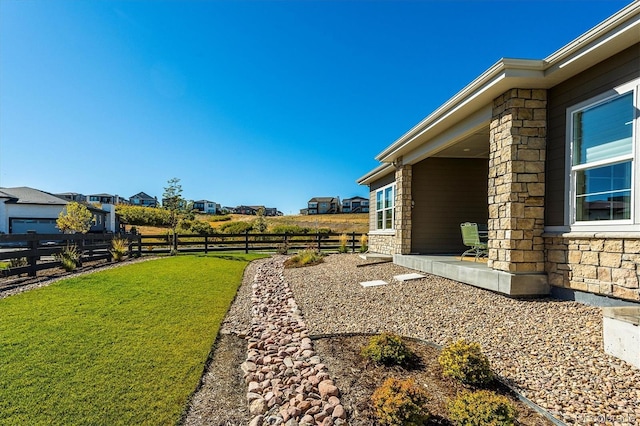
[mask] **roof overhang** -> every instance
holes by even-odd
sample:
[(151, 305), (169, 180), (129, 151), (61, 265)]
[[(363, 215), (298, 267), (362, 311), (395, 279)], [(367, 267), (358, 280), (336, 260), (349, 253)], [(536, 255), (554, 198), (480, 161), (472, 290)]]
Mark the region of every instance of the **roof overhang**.
[(383, 163), (368, 173), (357, 180), (356, 182), (361, 185), (368, 185), (373, 182), (395, 171), (393, 164)]
[[(640, 2), (636, 1), (543, 60), (501, 59), (441, 106), (384, 150), (375, 158), (382, 163), (392, 163), (402, 156), (410, 155), (402, 160), (404, 164), (411, 164), (438, 152), (442, 147), (441, 140), (431, 148), (422, 146), (447, 133), (458, 135), (458, 139), (449, 139), (451, 145), (469, 133), (463, 130), (455, 131), (460, 124), (467, 122), (470, 115), (483, 116), (487, 123), (486, 108), (500, 95), (513, 88), (539, 89), (548, 89), (629, 47), (637, 43), (640, 30)], [(356, 181), (361, 184), (367, 184), (374, 174), (381, 178), (382, 165)], [(421, 151), (419, 155), (414, 152), (418, 147)]]

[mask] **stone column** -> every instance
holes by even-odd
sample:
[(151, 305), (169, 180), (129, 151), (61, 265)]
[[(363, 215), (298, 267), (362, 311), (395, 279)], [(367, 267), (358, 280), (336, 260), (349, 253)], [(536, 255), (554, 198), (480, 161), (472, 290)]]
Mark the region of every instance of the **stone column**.
[(543, 235), (544, 223), (545, 167), (547, 118), (547, 90), (527, 89), (511, 89), (494, 100), (492, 119), (490, 126), (490, 152), (488, 196), (489, 212), (489, 266), (494, 269), (514, 273), (545, 272)]
[(396, 184), (395, 209), (395, 221), (394, 226), (396, 233), (394, 253), (399, 254), (409, 254), (411, 251), (411, 232), (412, 226), (411, 222), (412, 206), (411, 188), (412, 178), (412, 165), (403, 165), (401, 159), (396, 166), (395, 179)]

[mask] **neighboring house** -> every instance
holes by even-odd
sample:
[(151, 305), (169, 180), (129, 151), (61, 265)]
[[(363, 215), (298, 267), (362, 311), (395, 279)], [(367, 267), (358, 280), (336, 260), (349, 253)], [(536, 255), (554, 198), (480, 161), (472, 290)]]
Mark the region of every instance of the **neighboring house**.
[(59, 197), (68, 201), (82, 202), (86, 202), (88, 197), (84, 195), (79, 193), (69, 192), (67, 192), (65, 193), (54, 194), (54, 195)]
[(265, 207), (265, 216), (283, 216), (283, 213), (276, 208), (271, 208), (267, 207), (266, 209)]
[(468, 283), (480, 282), (484, 273), (495, 285), (494, 290), (515, 294), (550, 293), (571, 298), (606, 296), (639, 302), (640, 244), (640, 148), (640, 2), (634, 2), (543, 60), (502, 59), (376, 156), (382, 164), (357, 181), (371, 189), (369, 251), (394, 255), (394, 262), (428, 271), (428, 257), (415, 255), (463, 253), (459, 223), (469, 221), (488, 225), (488, 269), (482, 273), (468, 269)]
[(341, 206), (339, 197), (314, 197), (308, 201), (307, 211), (309, 215), (316, 214), (334, 214), (340, 212)]
[[(70, 202), (59, 197), (39, 190), (27, 187), (18, 187), (14, 188), (0, 188), (0, 233), (20, 234), (30, 232), (44, 234), (61, 232), (56, 228), (56, 220), (67, 204)], [(115, 231), (116, 229), (111, 225), (113, 212), (96, 208), (88, 204), (89, 209), (94, 216), (94, 222), (89, 232), (96, 232)]]
[(208, 214), (218, 214), (220, 211), (219, 204), (211, 201), (205, 200), (197, 200), (199, 201), (194, 201), (193, 205), (193, 209), (201, 213)]
[(252, 215), (257, 215), (257, 208), (254, 206), (246, 206), (242, 205), (236, 207), (232, 209), (233, 214)]
[(345, 199), (342, 202), (342, 213), (369, 213), (369, 199), (359, 196)]
[(121, 199), (118, 195), (106, 194), (105, 192), (100, 194), (91, 194), (86, 197), (86, 201), (89, 203), (110, 204), (114, 205), (119, 204)]
[(129, 202), (131, 205), (138, 206), (153, 207), (157, 207), (158, 202), (156, 197), (152, 197), (147, 194), (143, 192), (139, 192), (129, 198)]

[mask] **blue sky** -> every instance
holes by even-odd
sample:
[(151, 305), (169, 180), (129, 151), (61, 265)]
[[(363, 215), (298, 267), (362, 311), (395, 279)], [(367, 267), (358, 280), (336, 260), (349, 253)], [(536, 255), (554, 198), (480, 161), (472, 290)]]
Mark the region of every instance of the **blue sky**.
[(376, 155), (502, 57), (542, 59), (631, 2), (614, 0), (530, 1), (303, 1), (204, 1), (0, 0), (0, 187), (29, 186), (51, 192), (110, 193), (128, 197), (142, 191), (160, 198), (169, 178), (179, 177), (187, 199), (209, 199), (225, 205), (266, 205), (294, 215), (313, 196), (367, 196), (367, 188), (356, 185), (355, 180), (377, 166)]

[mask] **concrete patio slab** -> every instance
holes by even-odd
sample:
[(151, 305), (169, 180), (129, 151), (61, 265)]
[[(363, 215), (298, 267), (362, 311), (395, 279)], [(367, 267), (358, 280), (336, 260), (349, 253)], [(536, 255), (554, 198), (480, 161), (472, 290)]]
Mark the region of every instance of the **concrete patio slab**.
[(444, 255), (394, 255), (394, 263), (408, 268), (454, 280), (460, 282), (511, 296), (518, 297), (544, 296), (549, 294), (550, 288), (546, 274), (515, 274), (494, 270), (488, 267), (486, 263), (480, 262), (460, 261), (458, 256)]

